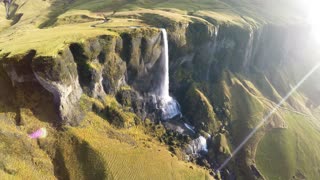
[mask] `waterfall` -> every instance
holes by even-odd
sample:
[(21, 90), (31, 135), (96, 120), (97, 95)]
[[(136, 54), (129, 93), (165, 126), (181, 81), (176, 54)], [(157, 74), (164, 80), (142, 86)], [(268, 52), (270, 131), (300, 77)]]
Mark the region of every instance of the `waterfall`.
[[(207, 57), (211, 57), (215, 58), (215, 54), (217, 49), (218, 41), (218, 37), (219, 27), (218, 25), (215, 29), (214, 34), (213, 42), (211, 42), (209, 43), (207, 48), (210, 49), (210, 53), (208, 54), (209, 56)], [(214, 60), (213, 59), (209, 59), (209, 62), (207, 68), (206, 77), (206, 81), (209, 81), (210, 79), (210, 72), (212, 65), (214, 62)]]
[(245, 51), (243, 66), (246, 67), (250, 62), (252, 58), (253, 52), (254, 35), (254, 34), (253, 30), (251, 30), (249, 34), (249, 37)]
[(170, 98), (169, 93), (169, 55), (168, 44), (167, 33), (165, 29), (161, 29), (163, 41), (162, 51), (162, 55), (161, 60), (164, 70), (163, 77), (162, 81), (160, 85), (160, 97), (165, 98), (163, 99), (168, 99)]
[(163, 73), (161, 79), (160, 85), (158, 91), (158, 93), (160, 108), (162, 112), (162, 118), (163, 120), (167, 120), (181, 114), (180, 109), (180, 107), (177, 101), (169, 95), (169, 57), (168, 42), (167, 33), (165, 29), (161, 29), (163, 42), (161, 59), (161, 65), (163, 69)]

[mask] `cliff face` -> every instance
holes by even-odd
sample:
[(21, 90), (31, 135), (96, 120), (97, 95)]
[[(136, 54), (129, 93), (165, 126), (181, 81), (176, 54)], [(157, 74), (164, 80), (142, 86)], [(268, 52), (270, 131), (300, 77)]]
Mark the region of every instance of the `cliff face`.
[[(146, 127), (151, 128), (145, 133), (152, 134), (155, 130), (155, 124), (149, 120), (149, 124), (143, 120), (150, 118), (154, 121), (158, 121), (161, 117), (157, 115), (159, 111), (150, 97), (158, 89), (163, 70), (160, 60), (163, 45), (160, 30), (153, 28), (141, 28), (120, 32), (120, 36), (104, 35), (88, 39), (80, 43), (72, 43), (52, 57), (38, 54), (37, 50), (31, 50), (24, 55), (9, 56), (9, 54), (4, 54), (1, 59), (1, 114), (0, 118), (10, 125), (5, 125), (15, 129), (14, 133), (30, 133), (38, 127), (46, 126), (51, 136), (35, 145), (26, 135), (21, 137), (26, 144), (32, 146), (38, 153), (30, 154), (32, 158), (43, 157), (44, 165), (40, 169), (48, 173), (47, 177), (67, 179), (96, 177), (97, 178), (112, 178), (129, 177), (131, 174), (115, 175), (122, 163), (112, 165), (111, 170), (104, 160), (108, 161), (117, 153), (107, 157), (99, 153), (106, 153), (106, 148), (91, 144), (91, 139), (83, 140), (82, 133), (86, 134), (90, 131), (99, 131), (92, 139), (102, 138), (110, 139), (121, 139), (120, 142), (125, 141), (125, 147), (121, 147), (121, 143), (110, 141), (114, 147), (109, 151), (116, 152), (116, 148), (125, 149), (125, 153), (133, 153), (133, 159), (127, 157), (122, 161), (127, 162), (140, 157), (143, 165), (151, 165), (144, 160), (146, 153), (153, 157), (155, 153), (164, 160), (171, 157), (168, 151), (153, 141), (148, 145), (143, 145), (144, 138), (153, 136), (143, 135)], [(168, 160), (159, 167), (166, 171), (172, 171), (165, 165), (169, 162), (181, 169), (174, 177), (208, 177), (208, 173), (195, 166), (197, 173), (191, 174), (187, 171), (190, 166), (185, 166), (177, 160)], [(13, 176), (20, 177), (23, 171), (19, 170), (20, 164), (15, 168), (11, 169), (11, 165), (5, 161), (3, 166), (5, 177)], [(87, 132), (71, 132), (72, 125), (76, 129), (85, 126)], [(15, 139), (8, 139), (9, 134), (5, 130), (0, 136), (8, 142)], [(27, 161), (26, 169), (39, 168), (31, 162)], [(157, 128), (161, 133), (155, 137), (160, 137), (165, 133), (162, 125)], [(91, 130), (88, 125), (88, 120), (101, 125), (94, 125)], [(157, 151), (149, 151), (148, 147), (160, 147)], [(140, 175), (135, 172), (134, 176), (139, 177), (146, 175), (143, 171)], [(31, 174), (30, 177), (39, 178), (41, 174)], [(12, 157), (14, 156), (6, 151), (0, 152)], [(129, 150), (133, 147), (138, 148), (137, 152)], [(79, 153), (69, 155), (70, 151), (76, 151)], [(167, 178), (163, 173), (154, 173)], [(135, 134), (134, 138), (130, 138), (129, 134)], [(102, 132), (109, 133), (106, 137)], [(109, 123), (100, 120), (107, 119)], [(155, 171), (151, 170), (149, 176)], [(96, 172), (92, 175), (90, 171)], [(98, 174), (96, 169), (100, 169)], [(117, 130), (126, 132), (117, 132)]]
[[(210, 25), (195, 23), (188, 26), (185, 36), (187, 43), (182, 47), (171, 37), (171, 78), (171, 89), (181, 104), (183, 112), (196, 128), (212, 133), (225, 134), (229, 142), (222, 145), (218, 137), (208, 146), (211, 151), (208, 155), (213, 162), (221, 164), (227, 151), (222, 150), (223, 148), (232, 149), (242, 142), (246, 136), (270, 111), (296, 84), (317, 65), (319, 55), (315, 49), (316, 45), (307, 27), (303, 25), (286, 25), (268, 24), (250, 25), (242, 27), (224, 24), (216, 25)], [(251, 139), (245, 146), (236, 158), (235, 164), (228, 167), (238, 172), (237, 176), (243, 176), (251, 179), (262, 178), (263, 175), (256, 166), (256, 153), (258, 145), (266, 133), (271, 133), (273, 129), (289, 128), (284, 113), (280, 109)], [(305, 84), (292, 96), (288, 100), (282, 107), (309, 114), (314, 110), (309, 107), (318, 107), (318, 98), (314, 98), (320, 93), (316, 78), (319, 74), (319, 70), (312, 73), (314, 75), (302, 82)], [(202, 110), (211, 106), (214, 110), (214, 117), (209, 122)], [(212, 124), (217, 124), (216, 121), (222, 124), (219, 130), (212, 128)], [(201, 92), (202, 96), (196, 96), (193, 91)], [(197, 26), (198, 33), (193, 31), (194, 26)], [(196, 101), (202, 101), (203, 105), (197, 105)], [(199, 118), (197, 112), (204, 116)], [(209, 106), (202, 106), (210, 102)], [(203, 107), (198, 110), (194, 108)], [(312, 177), (316, 175), (308, 175)]]
[(152, 93), (156, 87), (157, 81), (160, 75), (156, 64), (159, 60), (161, 52), (161, 39), (159, 31), (152, 29), (147, 29), (143, 30), (133, 30), (132, 34), (126, 33), (122, 34), (123, 38), (114, 36), (102, 36), (88, 40), (82, 44), (76, 43), (72, 44), (67, 48), (61, 51), (54, 57), (38, 56), (36, 50), (32, 50), (23, 56), (3, 57), (1, 63), (3, 68), (11, 82), (5, 85), (14, 87), (20, 84), (38, 84), (52, 94), (54, 103), (59, 111), (60, 122), (52, 122), (66, 124), (77, 125), (82, 120), (83, 115), (79, 105), (79, 101), (83, 93), (90, 97), (103, 99), (108, 94), (114, 95), (119, 91), (121, 87), (130, 85), (141, 94), (146, 93)]

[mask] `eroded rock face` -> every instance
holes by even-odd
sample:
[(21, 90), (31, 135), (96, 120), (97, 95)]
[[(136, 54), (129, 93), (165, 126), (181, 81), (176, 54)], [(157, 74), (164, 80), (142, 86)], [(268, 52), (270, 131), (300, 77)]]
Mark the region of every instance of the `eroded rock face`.
[[(71, 44), (70, 49), (61, 50), (56, 57), (42, 57), (36, 56), (36, 51), (31, 51), (25, 57), (6, 60), (3, 66), (11, 80), (12, 84), (30, 82), (38, 82), (54, 96), (54, 101), (58, 107), (61, 120), (63, 124), (77, 125), (82, 120), (83, 116), (79, 101), (83, 92), (92, 97), (103, 99), (106, 94), (116, 94), (120, 87), (127, 84), (127, 82), (138, 90), (137, 95), (133, 97), (132, 104), (134, 111), (142, 117), (145, 111), (142, 106), (142, 101), (137, 101), (140, 94), (151, 91), (153, 87), (152, 81), (156, 79), (153, 75), (156, 69), (156, 63), (160, 56), (161, 51), (160, 36), (160, 32), (155, 32), (152, 30), (146, 32), (138, 32), (134, 35), (130, 34), (130, 44), (122, 45), (128, 41), (114, 36), (103, 36), (92, 39), (83, 44)], [(132, 75), (128, 81), (127, 73)]]
[(56, 57), (36, 57), (36, 50), (32, 50), (22, 57), (17, 56), (9, 58), (4, 58), (2, 65), (11, 81), (13, 86), (17, 86), (18, 89), (23, 86), (31, 86), (38, 83), (53, 95), (54, 99), (54, 102), (58, 107), (60, 122), (52, 122), (55, 124), (61, 124), (61, 123), (73, 125), (77, 125), (83, 117), (82, 112), (79, 105), (79, 101), (82, 94), (82, 90), (79, 84), (78, 75), (76, 68), (76, 64), (70, 51), (66, 50), (62, 52)]
[(32, 50), (29, 52), (25, 55), (26, 56), (20, 57), (4, 58), (4, 60), (2, 64), (3, 69), (4, 69), (11, 80), (13, 87), (17, 83), (31, 82), (35, 82), (37, 81), (32, 71), (31, 64), (32, 60), (35, 56), (36, 55), (36, 51)]
[(67, 49), (58, 56), (54, 58), (52, 57), (38, 57), (33, 60), (32, 64), (32, 68), (35, 76), (42, 86), (46, 89), (53, 94), (55, 102), (59, 107), (60, 115), (62, 122), (67, 124), (76, 125), (82, 120), (83, 116), (79, 103), (80, 98), (82, 94), (82, 90), (79, 83), (79, 79), (77, 71), (77, 67), (72, 55), (70, 51)]
[(132, 32), (122, 33), (121, 37), (111, 36), (101, 36), (87, 41), (82, 44), (71, 44), (70, 49), (77, 64), (77, 68), (80, 79), (80, 84), (85, 93), (92, 97), (103, 96), (101, 85), (106, 94), (116, 94), (120, 87), (126, 85), (130, 85), (140, 93), (142, 94), (151, 92), (158, 83), (159, 70), (158, 65), (162, 47), (161, 40), (160, 31), (152, 29), (139, 29)]
[(132, 86), (137, 90), (142, 93), (146, 93), (154, 91), (154, 88), (158, 86), (160, 77), (161, 69), (157, 68), (160, 66), (160, 61), (159, 61), (162, 50), (161, 38), (160, 31), (156, 32), (148, 31), (147, 32), (134, 34), (128, 34), (126, 33), (122, 34), (123, 44), (123, 48), (121, 52), (121, 58), (127, 62), (127, 80), (128, 84)]
[(103, 99), (106, 94), (116, 95), (118, 100), (123, 106), (131, 108), (132, 112), (135, 112), (139, 117), (143, 119), (147, 117), (149, 113), (156, 113), (154, 109), (144, 104), (148, 104), (151, 95), (159, 85), (160, 76), (162, 72), (160, 67), (161, 65), (159, 61), (162, 50), (160, 31), (153, 29), (135, 29), (129, 32), (122, 33), (120, 37), (116, 36), (105, 35), (94, 38), (80, 44), (79, 43), (71, 44), (70, 49), (77, 65), (77, 71), (79, 75), (79, 79), (80, 85), (84, 93), (89, 96), (94, 98)]
[(105, 95), (103, 88), (102, 81), (102, 68), (100, 68), (100, 64), (97, 58), (98, 55), (101, 50), (101, 47), (98, 41), (99, 40), (88, 40), (88, 46), (85, 46), (85, 47), (78, 43), (75, 43), (71, 44), (69, 48), (76, 64), (77, 73), (79, 77), (79, 82), (83, 92), (94, 98), (99, 97), (101, 97)]
[(34, 82), (39, 83), (54, 96), (54, 101), (58, 108), (62, 124), (77, 125), (83, 119), (83, 114), (79, 104), (79, 101), (83, 93), (93, 98), (102, 99), (108, 94), (116, 95), (122, 86), (131, 86), (133, 90), (129, 97), (133, 98), (130, 105), (135, 113), (142, 117), (146, 117), (146, 109), (143, 103), (145, 102), (142, 97), (153, 91), (157, 87), (160, 74), (158, 66), (162, 48), (160, 31), (153, 29), (136, 29), (131, 32), (123, 33), (121, 37), (113, 36), (101, 36), (90, 39), (81, 44), (77, 43), (71, 44), (70, 47), (61, 51), (54, 57), (49, 57), (37, 56), (36, 51), (33, 50), (23, 57), (18, 57), (7, 58), (2, 65), (4, 69), (10, 78), (13, 84), (18, 83)]

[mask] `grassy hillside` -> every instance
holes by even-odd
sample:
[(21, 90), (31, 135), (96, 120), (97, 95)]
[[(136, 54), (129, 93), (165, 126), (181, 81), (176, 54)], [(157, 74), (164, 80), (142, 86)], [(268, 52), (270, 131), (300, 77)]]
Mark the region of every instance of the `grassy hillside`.
[[(265, 178), (270, 179), (317, 179), (319, 176), (320, 161), (319, 146), (320, 140), (319, 125), (319, 121), (314, 110), (305, 107), (305, 97), (299, 92), (295, 92), (286, 104), (282, 105), (274, 115), (269, 119), (267, 124), (256, 133), (245, 146), (246, 161), (256, 163), (257, 167)], [(276, 104), (269, 99), (277, 98), (279, 95), (274, 93), (274, 89), (272, 85), (262, 86), (253, 84), (249, 81), (238, 79), (233, 77), (233, 85), (230, 87), (231, 91), (231, 97), (232, 107), (236, 107), (233, 112), (232, 118), (236, 122), (232, 123), (233, 129), (233, 140), (240, 143), (245, 137), (270, 111)], [(255, 76), (251, 76), (251, 80)]]
[[(317, 148), (320, 142), (319, 123), (317, 109), (310, 109), (306, 107), (306, 98), (299, 90), (290, 97), (288, 101), (279, 108), (269, 119), (265, 125), (254, 134), (239, 153), (233, 158), (235, 161), (230, 161), (227, 167), (232, 169), (236, 161), (238, 171), (243, 172), (252, 173), (251, 165), (256, 167), (264, 178), (269, 179), (317, 179), (319, 176), (320, 159)], [(253, 73), (248, 75), (234, 74), (230, 72), (225, 72), (222, 78), (211, 86), (204, 83), (198, 83), (197, 85), (203, 92), (203, 93), (215, 107), (219, 107), (226, 110), (223, 123), (230, 129), (228, 133), (224, 133), (230, 143), (229, 147), (231, 151), (244, 140), (247, 135), (252, 131), (281, 99), (279, 93), (266, 77), (259, 73)], [(211, 151), (210, 155), (217, 159), (218, 162), (222, 163), (224, 158)], [(249, 175), (247, 174), (241, 177), (240, 174), (246, 173), (240, 173), (236, 176), (241, 179), (247, 179)], [(218, 145), (219, 151), (225, 147), (222, 145)]]
[(318, 128), (311, 122), (310, 118), (300, 115), (288, 112), (283, 112), (289, 128), (283, 130), (277, 129), (273, 130), (264, 137), (260, 143), (257, 155), (257, 165), (269, 179), (316, 179), (319, 177), (320, 157), (319, 151), (320, 133)]
[[(9, 41), (7, 41), (8, 37), (6, 36), (1, 36), (0, 41), (3, 41), (0, 45), (1, 53), (9, 53), (13, 56), (16, 54), (23, 54), (32, 49), (36, 50), (38, 55), (46, 55), (53, 56), (57, 54), (59, 50), (65, 49), (70, 43), (75, 42), (82, 42), (87, 39), (91, 37), (95, 37), (102, 34), (109, 35), (116, 35), (116, 33), (111, 32), (107, 30), (90, 28), (90, 24), (85, 23), (80, 25), (78, 24), (70, 25), (66, 25), (48, 29), (32, 29), (22, 32), (22, 35), (18, 35), (18, 34)], [(75, 28), (78, 31), (74, 31)]]
[[(41, 55), (52, 55), (65, 44), (76, 41), (81, 41), (82, 38), (87, 38), (99, 34), (114, 34), (105, 29), (121, 26), (145, 26), (144, 19), (144, 14), (156, 14), (174, 20), (190, 20), (196, 18), (204, 18), (208, 16), (215, 19), (219, 22), (241, 24), (271, 21), (276, 22), (296, 22), (297, 18), (302, 15), (294, 11), (290, 8), (283, 9), (287, 3), (285, 0), (278, 2), (276, 6), (274, 1), (267, 3), (260, 3), (248, 0), (239, 2), (228, 1), (208, 0), (195, 1), (191, 0), (186, 1), (178, 0), (171, 1), (157, 0), (150, 0), (146, 1), (138, 0), (133, 1), (125, 0), (114, 1), (96, 0), (90, 1), (80, 0), (72, 1), (52, 0), (48, 1), (36, 0), (32, 1), (20, 0), (15, 0), (12, 6), (9, 20), (5, 20), (4, 5), (0, 5), (0, 21), (2, 25), (0, 31), (0, 53), (20, 54), (25, 52), (32, 48), (37, 49)], [(91, 27), (91, 26), (102, 22), (103, 18), (102, 14), (110, 15), (114, 11), (116, 11), (115, 18), (109, 23), (100, 27)], [(52, 29), (38, 29), (40, 28), (47, 28), (52, 26), (59, 26)], [(281, 7), (281, 10), (275, 9), (274, 7)], [(73, 31), (76, 27), (78, 31)]]
[(48, 179), (55, 179), (53, 171), (53, 166), (50, 159), (47, 154), (38, 148), (36, 142), (29, 139), (25, 133), (21, 132), (14, 124), (9, 122), (5, 122), (4, 118), (4, 114), (0, 113), (0, 123), (1, 127), (0, 136), (0, 156), (1, 160), (0, 165), (0, 175), (1, 179), (7, 180), (15, 178), (16, 179), (21, 179), (25, 178), (32, 179), (40, 179), (45, 176)]
[[(86, 143), (99, 155), (100, 159), (106, 167), (105, 172), (107, 176), (116, 179), (147, 179), (151, 177), (154, 179), (210, 179), (210, 178), (203, 169), (201, 169), (190, 163), (186, 163), (178, 160), (176, 156), (172, 156), (165, 146), (159, 144), (153, 139), (143, 134), (142, 130), (138, 128), (135, 128), (128, 131), (120, 131), (120, 132), (110, 129), (104, 120), (93, 114), (89, 114), (86, 119), (89, 120), (84, 122), (84, 124), (89, 124), (81, 128), (72, 128), (68, 131), (81, 141)], [(65, 156), (67, 161), (72, 158), (69, 154)], [(75, 170), (73, 163), (69, 165), (71, 170)], [(66, 146), (62, 146), (64, 149)]]
[[(174, 155), (168, 151), (167, 146), (159, 143), (156, 137), (151, 136), (149, 132), (145, 133), (145, 127), (142, 125), (129, 129), (117, 129), (111, 126), (106, 119), (103, 119), (92, 112), (88, 111), (84, 121), (77, 127), (66, 127), (62, 130), (58, 130), (53, 125), (56, 117), (50, 95), (44, 93), (42, 88), (35, 86), (27, 88), (23, 87), (17, 88), (16, 95), (14, 90), (9, 92), (2, 88), (0, 92), (0, 175), (1, 179), (19, 179), (23, 178), (34, 179), (57, 179), (89, 179), (93, 178), (102, 179), (147, 179), (151, 177), (154, 179), (212, 179), (208, 171), (194, 164), (188, 163), (181, 161)], [(41, 127), (47, 127), (48, 135), (45, 139), (35, 140), (30, 139), (27, 135)], [(13, 93), (16, 97), (15, 102), (21, 107), (17, 110), (14, 104), (8, 104), (6, 101), (6, 96), (10, 97)], [(82, 105), (89, 107), (91, 102), (87, 101)], [(108, 100), (108, 104), (116, 100)], [(0, 84), (4, 81), (0, 78)], [(7, 93), (5, 97), (3, 93)]]

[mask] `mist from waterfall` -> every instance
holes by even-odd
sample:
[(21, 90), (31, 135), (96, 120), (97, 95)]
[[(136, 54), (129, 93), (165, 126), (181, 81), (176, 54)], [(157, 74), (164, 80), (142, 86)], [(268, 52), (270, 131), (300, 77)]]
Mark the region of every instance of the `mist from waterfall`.
[(163, 73), (161, 76), (161, 80), (158, 91), (159, 102), (160, 108), (162, 112), (162, 118), (163, 120), (167, 120), (172, 118), (180, 114), (181, 114), (180, 109), (180, 107), (177, 101), (169, 95), (169, 54), (168, 41), (167, 32), (165, 29), (161, 29), (162, 35), (162, 40), (163, 42), (161, 59), (161, 65), (163, 69)]

